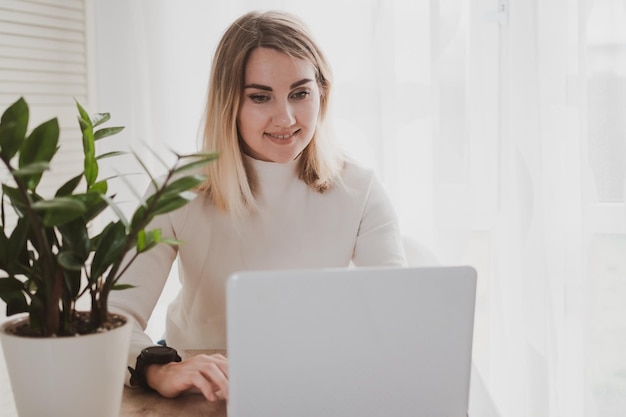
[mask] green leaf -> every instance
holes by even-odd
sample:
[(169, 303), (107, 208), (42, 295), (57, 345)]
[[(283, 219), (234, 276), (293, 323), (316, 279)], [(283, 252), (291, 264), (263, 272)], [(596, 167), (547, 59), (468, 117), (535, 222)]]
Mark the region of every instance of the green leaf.
[(212, 161), (218, 159), (219, 155), (219, 152), (195, 152), (197, 153), (185, 154), (181, 155), (177, 154), (178, 160), (193, 159), (203, 159), (208, 161)]
[(0, 297), (7, 305), (6, 312), (7, 316), (23, 312), (28, 311), (28, 307), (24, 293), (25, 288), (22, 282), (13, 277), (8, 277), (6, 278), (0, 278)]
[(106, 180), (96, 182), (89, 187), (88, 192), (93, 193), (105, 194), (108, 190), (108, 184)]
[(54, 118), (37, 126), (25, 140), (20, 150), (19, 163), (19, 168), (24, 167), (34, 162), (42, 162), (40, 161), (50, 162), (57, 149), (59, 134), (59, 126), (57, 118)]
[(80, 258), (73, 253), (68, 251), (62, 251), (57, 257), (58, 262), (64, 269), (72, 271), (80, 271), (84, 263)]
[(146, 252), (150, 250), (156, 246), (158, 244), (155, 242), (151, 242), (144, 245), (140, 251), (138, 248), (138, 253), (141, 253)]
[(8, 237), (4, 234), (4, 227), (0, 224), (0, 270), (6, 271), (8, 268), (8, 260), (9, 258), (7, 253), (9, 246), (9, 241)]
[(88, 193), (74, 195), (74, 198), (76, 198), (83, 202), (87, 207), (87, 212), (83, 216), (86, 222), (93, 220), (96, 216), (106, 209), (108, 206), (107, 202), (104, 200), (103, 195), (98, 192), (86, 192)]
[(33, 209), (40, 211), (51, 210), (76, 210), (81, 209), (85, 211), (86, 207), (83, 202), (77, 199), (72, 196), (62, 196), (47, 200), (43, 200), (33, 203)]
[(66, 270), (64, 272), (65, 286), (70, 295), (72, 300), (76, 300), (80, 293), (81, 287), (81, 277), (82, 279), (81, 271), (72, 271)]
[(146, 252), (158, 244), (161, 240), (161, 229), (154, 229), (148, 232), (143, 229), (138, 233), (136, 247), (138, 253)]
[(137, 287), (131, 284), (115, 284), (112, 288), (112, 290), (123, 290), (135, 288)]
[(110, 127), (108, 128), (104, 128), (99, 130), (94, 133), (94, 139), (97, 140), (110, 136), (114, 135), (120, 132), (125, 128), (123, 127)]
[(108, 113), (98, 113), (91, 117), (91, 122), (93, 126), (94, 127), (98, 126), (110, 120), (110, 114)]
[(96, 160), (99, 160), (107, 158), (125, 155), (129, 154), (127, 152), (117, 151), (112, 151), (114, 152), (109, 152), (98, 156), (97, 155)]
[(6, 195), (14, 208), (19, 215), (23, 214), (23, 210), (26, 204), (22, 195), (17, 188), (11, 187), (3, 183), (2, 188), (4, 195)]
[(98, 164), (94, 154), (95, 151), (89, 152), (85, 151), (84, 162), (84, 175), (86, 180), (89, 187), (96, 182), (99, 170)]
[(6, 256), (8, 264), (9, 264), (22, 258), (22, 254), (27, 251), (27, 243), (30, 230), (30, 222), (25, 218), (19, 218), (17, 223), (8, 240), (8, 244)]
[(15, 122), (8, 122), (4, 124), (0, 124), (0, 156), (2, 160), (6, 161), (10, 161), (13, 157), (21, 145), (21, 140), (13, 133), (15, 126)]
[(146, 241), (148, 240), (147, 233), (143, 229), (138, 232), (137, 237), (137, 241), (136, 245), (137, 249), (137, 252), (140, 252), (150, 243)]
[(182, 177), (166, 185), (162, 188), (163, 192), (163, 198), (167, 198), (171, 196), (178, 195), (186, 191), (191, 190), (204, 182), (205, 177), (200, 175), (191, 175)]
[(82, 217), (60, 226), (58, 228), (63, 240), (63, 246), (65, 250), (71, 252), (78, 262), (84, 264), (89, 255), (91, 247), (91, 243), (86, 223)]
[[(191, 161), (177, 166), (173, 173), (181, 173), (200, 168), (215, 160), (219, 157), (219, 153), (200, 153), (190, 155), (180, 156), (181, 160), (189, 158), (193, 160)], [(205, 176), (202, 181), (206, 180)]]
[(69, 180), (58, 189), (55, 195), (57, 197), (70, 195), (76, 188), (79, 184), (84, 174), (80, 174), (76, 176)]
[(120, 222), (115, 222), (107, 225), (98, 238), (98, 243), (95, 252), (91, 267), (91, 280), (97, 279), (102, 276), (109, 267), (114, 263), (121, 260), (124, 255), (122, 251), (127, 240), (126, 231), (124, 224)]
[(79, 114), (79, 122), (83, 121), (82, 122), (81, 125), (81, 130), (83, 127), (83, 123), (85, 128), (93, 128), (93, 124), (90, 117), (88, 113), (78, 101), (75, 101)]
[(15, 292), (7, 295), (5, 301), (7, 305), (6, 310), (6, 315), (9, 316), (16, 314), (27, 312), (29, 311), (29, 307), (25, 296), (23, 292)]
[(175, 197), (159, 200), (152, 212), (155, 215), (163, 214), (171, 212), (187, 204), (190, 200), (187, 198), (177, 196)]
[(206, 165), (208, 165), (206, 164), (212, 160), (198, 160), (187, 164), (178, 166), (173, 172), (176, 174), (186, 172), (192, 170), (196, 170)]
[(33, 209), (44, 212), (43, 219), (44, 225), (47, 227), (51, 227), (61, 225), (73, 220), (81, 216), (87, 212), (87, 206), (78, 198), (65, 196), (67, 197), (56, 197), (50, 200), (43, 200), (33, 203)]
[(156, 192), (151, 195), (141, 206), (137, 208), (133, 215), (131, 224), (134, 229), (144, 227), (157, 215), (171, 212), (183, 206), (196, 197), (195, 193), (187, 191), (198, 185), (203, 181), (204, 177), (199, 175), (193, 175), (180, 178), (173, 182), (163, 186)]
[[(93, 123), (87, 112), (77, 100), (76, 103), (79, 113), (79, 117), (78, 118), (82, 133), (82, 137), (84, 157), (84, 175), (88, 188), (96, 181), (98, 174), (98, 165), (95, 156), (95, 139), (93, 131)], [(96, 119), (100, 119), (107, 116), (101, 116)]]
[[(19, 167), (23, 168), (35, 162), (50, 162), (52, 158), (58, 149), (59, 131), (59, 127), (58, 120), (55, 118), (43, 123), (35, 128), (22, 144), (19, 155)], [(41, 173), (30, 176), (27, 180), (27, 185), (29, 189), (34, 190), (39, 182), (41, 177)]]
[(50, 165), (49, 162), (35, 162), (15, 170), (11, 174), (15, 177), (28, 177), (33, 175), (40, 174), (49, 169)]
[(171, 238), (162, 238), (160, 242), (158, 243), (161, 243), (173, 246), (178, 246), (182, 244), (183, 242), (183, 241)]
[(7, 277), (5, 278), (0, 278), (0, 294), (17, 291), (23, 291), (24, 287), (23, 283), (19, 280), (13, 277)]
[(84, 120), (84, 119), (79, 116), (78, 119), (79, 125), (81, 129), (81, 132), (84, 132), (85, 130), (92, 129), (92, 127), (89, 122)]
[(29, 111), (28, 106), (24, 98), (21, 98), (7, 108), (0, 119), (0, 154), (7, 161), (13, 158), (21, 146), (25, 138), (29, 117)]
[(29, 310), (29, 322), (31, 329), (41, 333), (43, 332), (43, 327), (42, 318), (46, 317), (43, 299), (45, 295), (38, 292), (31, 297), (31, 304)]
[(142, 229), (151, 221), (154, 216), (147, 212), (147, 205), (143, 204), (138, 206), (133, 214), (130, 225), (130, 228), (135, 230)]
[(107, 203), (109, 207), (111, 207), (119, 219), (125, 227), (128, 227), (129, 225), (128, 221), (122, 210), (119, 207), (110, 197), (103, 195), (102, 196), (103, 200)]

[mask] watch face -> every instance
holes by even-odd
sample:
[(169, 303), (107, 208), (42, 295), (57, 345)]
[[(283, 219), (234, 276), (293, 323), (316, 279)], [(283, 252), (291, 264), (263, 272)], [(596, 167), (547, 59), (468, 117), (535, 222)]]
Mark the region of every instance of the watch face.
[(152, 346), (147, 348), (143, 349), (142, 354), (143, 359), (150, 363), (164, 363), (176, 361), (180, 360), (176, 350), (170, 347), (162, 346)]

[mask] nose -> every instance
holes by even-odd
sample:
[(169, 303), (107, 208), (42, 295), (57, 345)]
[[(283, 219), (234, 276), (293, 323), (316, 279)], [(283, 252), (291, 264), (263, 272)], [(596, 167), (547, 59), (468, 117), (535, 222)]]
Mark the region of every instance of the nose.
[(287, 127), (292, 126), (296, 122), (294, 110), (291, 105), (288, 101), (278, 101), (277, 99), (275, 106), (272, 117), (272, 122), (275, 126), (280, 127)]

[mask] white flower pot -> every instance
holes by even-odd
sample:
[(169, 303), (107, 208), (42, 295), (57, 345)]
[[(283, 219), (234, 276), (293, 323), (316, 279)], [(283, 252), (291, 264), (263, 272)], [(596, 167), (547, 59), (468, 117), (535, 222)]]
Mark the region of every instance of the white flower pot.
[(42, 338), (21, 337), (6, 333), (5, 329), (24, 316), (5, 322), (0, 330), (0, 338), (15, 400), (17, 412), (20, 417), (42, 416), (85, 417), (119, 417), (131, 330), (131, 325), (129, 321), (123, 326), (113, 330), (100, 333), (74, 337)]

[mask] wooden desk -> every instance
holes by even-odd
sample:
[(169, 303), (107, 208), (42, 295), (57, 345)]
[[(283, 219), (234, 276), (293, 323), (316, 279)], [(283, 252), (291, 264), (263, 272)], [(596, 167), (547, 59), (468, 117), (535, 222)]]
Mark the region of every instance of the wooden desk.
[[(176, 398), (170, 399), (161, 396), (155, 392), (151, 392), (141, 389), (136, 389), (125, 387), (124, 389), (120, 417), (197, 417), (226, 417), (226, 401), (220, 401), (213, 403), (209, 402), (201, 394), (194, 394), (182, 395)], [(183, 358), (189, 357), (201, 353), (207, 354), (220, 353), (224, 354), (224, 351), (210, 350), (197, 351), (191, 350), (189, 351), (179, 352)]]
[[(209, 402), (201, 394), (191, 394), (172, 399), (165, 398), (154, 392), (149, 392), (142, 389), (132, 389), (125, 386), (123, 396), (120, 417), (194, 417), (198, 416), (207, 417), (227, 417), (227, 408), (225, 400), (214, 403)], [(472, 371), (470, 395), (469, 416), (496, 417), (502, 417), (492, 400), (480, 374), (472, 363)], [(226, 354), (224, 351), (206, 350), (195, 351), (191, 350), (179, 353), (184, 357), (189, 357), (201, 353), (209, 354), (216, 353)]]
[(123, 398), (120, 417), (201, 417), (227, 417), (226, 401), (220, 401), (213, 403), (209, 402), (201, 394), (193, 394), (183, 395), (173, 399), (168, 399), (163, 397), (156, 393), (138, 389), (124, 388)]

